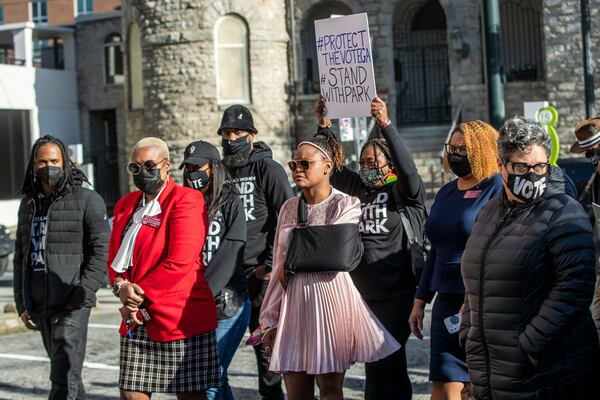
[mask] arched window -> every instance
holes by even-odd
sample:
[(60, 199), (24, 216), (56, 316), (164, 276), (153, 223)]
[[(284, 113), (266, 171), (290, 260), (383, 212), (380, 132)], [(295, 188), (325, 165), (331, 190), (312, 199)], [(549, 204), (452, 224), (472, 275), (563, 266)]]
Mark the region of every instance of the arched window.
[(217, 100), (220, 104), (245, 103), (247, 104), (251, 102), (250, 90), (250, 79), (248, 35), (248, 29), (245, 21), (240, 17), (233, 15), (227, 15), (218, 19), (215, 25), (215, 33), (214, 37), (215, 43)]
[(107, 84), (120, 84), (124, 82), (123, 72), (122, 49), (122, 39), (120, 34), (114, 33), (106, 37), (104, 44), (104, 60), (105, 82)]
[(543, 40), (542, 29), (542, 8), (541, 0), (500, 0), (500, 6), (502, 49), (502, 59), (507, 81), (536, 81), (544, 79), (542, 44)]
[(398, 124), (404, 125), (427, 124), (444, 124), (451, 120), (451, 106), (449, 64), (446, 14), (439, 0), (418, 0), (410, 3), (406, 2), (397, 8), (394, 19), (394, 69), (396, 88), (396, 101)]
[(319, 93), (320, 89), (318, 75), (318, 64), (316, 48), (316, 41), (314, 23), (315, 20), (330, 18), (335, 15), (348, 15), (352, 14), (352, 10), (346, 5), (338, 2), (320, 2), (312, 7), (303, 20), (301, 32), (302, 54), (302, 64), (300, 72), (304, 77), (303, 90), (305, 94), (310, 94)]
[(141, 37), (141, 33), (137, 24), (133, 23), (129, 25), (128, 34), (129, 83), (130, 109), (136, 109), (143, 108), (143, 81), (142, 60)]

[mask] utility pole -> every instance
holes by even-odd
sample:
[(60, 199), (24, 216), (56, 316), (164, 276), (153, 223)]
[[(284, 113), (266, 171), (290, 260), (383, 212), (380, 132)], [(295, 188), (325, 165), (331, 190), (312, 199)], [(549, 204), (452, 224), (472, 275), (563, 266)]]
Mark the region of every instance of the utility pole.
[(490, 121), (493, 126), (498, 128), (503, 124), (505, 117), (504, 96), (503, 92), (501, 52), (500, 19), (499, 0), (483, 0), (483, 13), (485, 37), (486, 73), (489, 115)]
[(594, 77), (594, 70), (593, 59), (591, 51), (591, 31), (590, 33), (591, 20), (589, 0), (580, 0), (581, 16), (583, 60), (584, 74), (585, 98), (585, 108), (586, 118), (594, 117), (596, 113), (595, 106)]

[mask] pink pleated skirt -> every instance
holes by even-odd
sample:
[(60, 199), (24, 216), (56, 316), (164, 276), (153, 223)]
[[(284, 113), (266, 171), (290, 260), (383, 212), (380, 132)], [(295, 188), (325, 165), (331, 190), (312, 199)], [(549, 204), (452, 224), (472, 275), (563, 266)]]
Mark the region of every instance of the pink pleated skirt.
[(346, 371), (353, 363), (373, 362), (386, 357), (398, 350), (401, 346), (383, 326), (370, 310), (355, 287), (348, 273), (299, 273), (289, 279), (287, 289), (283, 297), (277, 333), (270, 363), (270, 370), (278, 373), (289, 372), (305, 372), (312, 375)]

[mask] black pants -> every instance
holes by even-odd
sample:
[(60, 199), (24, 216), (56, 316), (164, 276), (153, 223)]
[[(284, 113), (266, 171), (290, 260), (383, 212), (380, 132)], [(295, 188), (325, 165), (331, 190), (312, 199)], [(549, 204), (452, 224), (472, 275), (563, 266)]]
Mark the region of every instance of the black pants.
[[(283, 400), (284, 397), (281, 383), (282, 379), (280, 374), (273, 373), (269, 371), (269, 361), (267, 353), (262, 344), (254, 347), (257, 362), (259, 381), (259, 392), (263, 400)], [(251, 277), (248, 281), (249, 296), (251, 301), (251, 315), (249, 327), (251, 334), (259, 325), (259, 320), (260, 310), (267, 286), (268, 286), (268, 281)]]
[(407, 371), (406, 348), (405, 348), (410, 332), (408, 321), (413, 304), (414, 292), (391, 299), (378, 301), (372, 300), (366, 300), (369, 307), (390, 333), (402, 346), (399, 350), (384, 359), (371, 363), (366, 363), (365, 368), (366, 375), (365, 400), (379, 400), (383, 399), (408, 400), (412, 399), (412, 385)]
[(32, 313), (32, 320), (36, 323), (40, 330), (45, 348), (51, 363), (50, 379), (52, 387), (49, 396), (50, 400), (78, 400), (86, 398), (85, 391), (81, 375), (85, 355), (87, 338), (87, 329), (91, 308), (82, 308), (77, 310), (68, 311), (64, 310), (43, 314)]

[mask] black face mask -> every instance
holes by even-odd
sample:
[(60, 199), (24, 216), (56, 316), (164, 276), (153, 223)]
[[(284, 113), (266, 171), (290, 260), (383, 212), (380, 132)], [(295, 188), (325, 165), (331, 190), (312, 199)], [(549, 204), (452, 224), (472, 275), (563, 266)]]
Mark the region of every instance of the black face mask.
[(62, 168), (54, 166), (48, 166), (36, 170), (36, 177), (39, 181), (44, 183), (48, 185), (49, 187), (54, 188), (62, 179), (64, 175), (64, 172)]
[(149, 170), (145, 168), (141, 168), (140, 172), (136, 175), (133, 176), (133, 180), (136, 187), (146, 194), (150, 195), (154, 195), (158, 193), (165, 182), (161, 177), (161, 169), (156, 168)]
[(543, 195), (548, 184), (548, 173), (541, 175), (535, 174), (534, 172), (530, 172), (523, 175), (510, 174), (509, 172), (507, 183), (509, 189), (515, 197), (527, 203), (531, 202), (539, 198)]
[(240, 154), (248, 155), (250, 152), (250, 144), (247, 139), (247, 136), (243, 136), (233, 141), (229, 141), (225, 139), (222, 139), (222, 145), (223, 151), (225, 156), (230, 156)]
[(184, 174), (184, 178), (189, 186), (190, 187), (199, 190), (207, 186), (211, 180), (206, 171), (195, 171), (191, 172), (185, 171)]
[(452, 171), (455, 175), (459, 177), (463, 177), (467, 176), (472, 172), (470, 163), (467, 156), (450, 153), (448, 156), (448, 163)]

